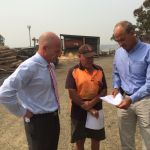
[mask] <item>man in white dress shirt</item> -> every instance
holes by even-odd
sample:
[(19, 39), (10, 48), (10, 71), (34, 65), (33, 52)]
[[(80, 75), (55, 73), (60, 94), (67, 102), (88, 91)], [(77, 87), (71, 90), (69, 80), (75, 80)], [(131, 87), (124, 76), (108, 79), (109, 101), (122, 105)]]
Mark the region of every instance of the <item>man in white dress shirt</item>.
[(54, 67), (53, 60), (61, 55), (61, 43), (59, 37), (55, 34), (51, 32), (46, 32), (41, 35), (39, 39), (39, 48), (37, 53), (33, 56), (25, 61), (16, 69), (14, 73), (9, 76), (4, 82), (0, 88), (0, 103), (4, 105), (10, 112), (17, 116), (24, 117), (24, 122), (27, 139), (29, 147), (29, 150), (56, 150), (58, 145), (59, 136), (60, 128), (58, 113), (59, 106), (55, 75), (54, 72)]

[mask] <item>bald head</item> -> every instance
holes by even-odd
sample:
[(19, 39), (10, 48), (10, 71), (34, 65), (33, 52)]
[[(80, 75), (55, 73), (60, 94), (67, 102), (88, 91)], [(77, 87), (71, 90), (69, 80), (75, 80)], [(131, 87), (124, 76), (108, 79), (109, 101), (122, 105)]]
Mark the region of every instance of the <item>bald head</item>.
[(55, 40), (59, 40), (59, 38), (55, 33), (51, 32), (46, 32), (42, 34), (39, 38), (39, 47), (45, 45), (46, 46), (50, 46), (51, 43)]
[(42, 34), (39, 38), (39, 47), (38, 52), (42, 57), (48, 61), (48, 63), (51, 62), (59, 56), (60, 56), (61, 52), (61, 43), (59, 38), (55, 33), (51, 32), (46, 32)]

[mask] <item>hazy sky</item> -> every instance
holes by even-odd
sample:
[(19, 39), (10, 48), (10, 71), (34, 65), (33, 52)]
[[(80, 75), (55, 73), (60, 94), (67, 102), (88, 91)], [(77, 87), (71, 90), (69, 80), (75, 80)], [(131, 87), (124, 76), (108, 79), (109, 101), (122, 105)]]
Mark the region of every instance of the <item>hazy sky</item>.
[(28, 30), (27, 25), (31, 25), (31, 34), (32, 38), (34, 37), (38, 38), (42, 32), (49, 31), (55, 32), (58, 35), (62, 33), (65, 34), (83, 35), (92, 36), (101, 36), (101, 44), (111, 44), (114, 42), (110, 41), (114, 25), (119, 21), (123, 20), (127, 20), (135, 24), (135, 19), (133, 15), (133, 11), (141, 6), (144, 0), (0, 0), (0, 34), (5, 37), (5, 44), (11, 47), (29, 46), (29, 34)]

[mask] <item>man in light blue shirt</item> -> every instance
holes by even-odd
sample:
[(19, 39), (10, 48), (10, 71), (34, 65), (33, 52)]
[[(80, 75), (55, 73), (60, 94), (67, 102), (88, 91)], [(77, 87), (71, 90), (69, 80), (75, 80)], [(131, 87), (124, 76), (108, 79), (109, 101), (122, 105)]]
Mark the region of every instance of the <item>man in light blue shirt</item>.
[(60, 40), (57, 35), (51, 32), (46, 32), (41, 35), (39, 39), (39, 48), (37, 53), (33, 56), (27, 60), (22, 63), (15, 71), (15, 72), (6, 79), (0, 88), (0, 101), (9, 111), (17, 116), (23, 117), (25, 121), (25, 129), (30, 150), (56, 150), (57, 148), (60, 130), (58, 113), (59, 105), (57, 89), (56, 85), (56, 81), (54, 73), (54, 67), (53, 60), (60, 56), (61, 52), (61, 44)]
[(143, 43), (137, 38), (135, 33), (134, 26), (130, 22), (126, 21), (122, 21), (117, 23), (114, 29), (114, 39), (119, 43), (120, 47), (116, 52), (114, 60), (113, 75), (113, 88), (112, 94), (115, 96), (118, 92), (122, 92), (124, 94), (124, 98), (122, 102), (116, 107), (120, 108), (118, 109), (119, 129), (120, 133), (122, 150), (135, 150), (135, 139), (136, 123), (138, 123), (141, 133), (143, 145), (143, 150), (147, 150), (150, 149), (150, 141), (149, 143), (150, 135), (150, 44)]

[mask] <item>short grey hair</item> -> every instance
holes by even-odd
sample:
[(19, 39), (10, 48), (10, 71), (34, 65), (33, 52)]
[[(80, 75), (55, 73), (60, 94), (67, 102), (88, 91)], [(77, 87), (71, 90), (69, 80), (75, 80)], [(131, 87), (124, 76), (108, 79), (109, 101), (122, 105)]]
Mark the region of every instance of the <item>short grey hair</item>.
[(131, 22), (127, 21), (122, 21), (118, 22), (115, 26), (114, 29), (118, 26), (122, 26), (124, 30), (126, 33), (135, 32), (135, 24), (134, 26)]

